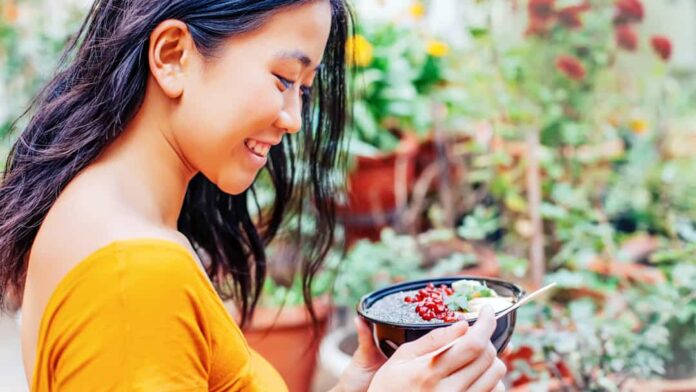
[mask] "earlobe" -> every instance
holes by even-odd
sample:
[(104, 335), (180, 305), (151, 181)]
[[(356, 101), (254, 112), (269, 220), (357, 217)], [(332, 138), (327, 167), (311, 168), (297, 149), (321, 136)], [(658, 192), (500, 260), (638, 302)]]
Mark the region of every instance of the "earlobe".
[(161, 23), (152, 33), (150, 37), (149, 54), (149, 63), (150, 71), (156, 80), (163, 92), (170, 98), (178, 98), (183, 94), (185, 77), (191, 49), (190, 45), (191, 39), (186, 24), (177, 20), (168, 20)]

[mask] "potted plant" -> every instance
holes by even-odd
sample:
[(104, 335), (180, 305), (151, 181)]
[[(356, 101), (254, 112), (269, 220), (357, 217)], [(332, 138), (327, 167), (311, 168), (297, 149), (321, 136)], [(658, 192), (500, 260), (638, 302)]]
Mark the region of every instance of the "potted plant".
[[(259, 303), (250, 322), (243, 330), (249, 346), (271, 363), (281, 375), (291, 391), (309, 391), (316, 369), (319, 345), (326, 333), (333, 307), (329, 294), (334, 277), (335, 255), (327, 261), (327, 266), (316, 275), (311, 290), (312, 302), (316, 319), (315, 326), (304, 302), (301, 279), (296, 272), (296, 264), (301, 252), (290, 242), (280, 237), (269, 248), (269, 276), (265, 281)], [(228, 303), (228, 308), (233, 315), (239, 315), (233, 304)]]
[(349, 188), (345, 207), (339, 211), (345, 228), (348, 244), (359, 238), (378, 239), (380, 229), (397, 221), (399, 213), (403, 211), (416, 176), (416, 162), (420, 141), (432, 127), (432, 108), (433, 92), (444, 80), (442, 58), (450, 49), (442, 42), (431, 39), (422, 31), (392, 22), (383, 22), (358, 27), (357, 34), (349, 38), (347, 45), (348, 60), (354, 66), (355, 74), (352, 78), (353, 111), (350, 123), (352, 134), (349, 150), (353, 158), (353, 166), (348, 179)]
[[(516, 346), (524, 348), (526, 355), (513, 356), (510, 375), (515, 391), (539, 390), (550, 391), (621, 391), (632, 379), (646, 377), (660, 372), (663, 363), (655, 352), (666, 352), (666, 333), (660, 326), (640, 324), (635, 318), (635, 314), (605, 305), (600, 312), (595, 302), (588, 299), (577, 299), (563, 306), (550, 304), (536, 309), (536, 322), (521, 328), (514, 337)], [(535, 309), (529, 306), (527, 313)]]
[(290, 288), (283, 286), (269, 278), (263, 288), (263, 296), (251, 322), (243, 331), (249, 346), (271, 363), (281, 375), (291, 391), (300, 391), (309, 392), (316, 369), (319, 345), (326, 333), (332, 308), (329, 298), (325, 295), (329, 284), (327, 278), (320, 278), (321, 282), (317, 282), (313, 294), (315, 298), (313, 305), (318, 323), (316, 331), (313, 327), (310, 317), (302, 300), (300, 280), (296, 278)]

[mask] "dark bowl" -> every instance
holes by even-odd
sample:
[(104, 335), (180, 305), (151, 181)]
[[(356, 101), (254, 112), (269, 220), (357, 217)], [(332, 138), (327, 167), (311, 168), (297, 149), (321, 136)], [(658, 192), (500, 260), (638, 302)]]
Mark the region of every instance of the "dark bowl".
[[(431, 282), (436, 286), (443, 284), (450, 287), (453, 282), (463, 279), (472, 280), (483, 282), (501, 296), (512, 297), (517, 301), (524, 295), (524, 290), (515, 284), (497, 279), (468, 276), (456, 276), (452, 277), (427, 279), (399, 283), (373, 292), (362, 297), (357, 307), (358, 314), (371, 325), (374, 339), (382, 353), (387, 357), (391, 356), (401, 344), (418, 339), (434, 329), (448, 326), (453, 323), (422, 324), (393, 323), (375, 319), (367, 315), (366, 311), (375, 303), (386, 296), (399, 292), (421, 289)], [(516, 321), (516, 309), (497, 320), (496, 328), (492, 336), (491, 341), (499, 354), (505, 349), (513, 333)], [(469, 324), (473, 325), (476, 319), (468, 320)]]

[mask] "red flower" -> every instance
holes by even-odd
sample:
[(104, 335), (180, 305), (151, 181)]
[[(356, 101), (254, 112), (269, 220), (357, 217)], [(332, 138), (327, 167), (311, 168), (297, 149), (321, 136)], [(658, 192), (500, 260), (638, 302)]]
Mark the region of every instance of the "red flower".
[(638, 43), (638, 37), (636, 33), (633, 28), (628, 25), (621, 25), (617, 27), (615, 33), (616, 42), (619, 47), (628, 51), (633, 51), (637, 49)]
[(618, 25), (622, 24), (626, 24), (636, 22), (641, 22), (644, 16), (644, 9), (642, 4), (640, 0), (618, 0), (616, 3), (616, 14), (614, 19), (614, 23)]
[(579, 81), (585, 78), (586, 74), (585, 68), (579, 59), (573, 56), (565, 55), (561, 55), (556, 58), (555, 65), (558, 70), (570, 79), (574, 80)]
[(660, 36), (653, 36), (651, 39), (651, 44), (654, 50), (659, 56), (662, 60), (667, 61), (670, 59), (672, 51), (672, 46), (671, 42), (668, 37)]
[(530, 18), (531, 19), (547, 20), (553, 17), (554, 13), (554, 6), (555, 0), (529, 0), (528, 6), (528, 10)]
[(581, 14), (586, 11), (590, 9), (590, 4), (586, 2), (585, 3), (578, 5), (564, 7), (557, 12), (557, 16), (560, 23), (564, 26), (568, 28), (575, 29), (582, 27)]
[(547, 34), (550, 30), (552, 26), (552, 20), (548, 19), (544, 19), (530, 18), (529, 21), (526, 32), (525, 31), (526, 35), (531, 36), (529, 35), (543, 36)]

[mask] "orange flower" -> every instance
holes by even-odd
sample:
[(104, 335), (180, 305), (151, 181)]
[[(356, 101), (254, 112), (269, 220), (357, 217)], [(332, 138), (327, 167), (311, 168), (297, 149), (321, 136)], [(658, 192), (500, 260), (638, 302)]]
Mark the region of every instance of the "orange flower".
[(17, 6), (13, 0), (8, 0), (6, 4), (2, 8), (3, 13), (2, 16), (3, 20), (9, 24), (13, 24), (17, 21), (18, 15), (18, 11)]
[(629, 127), (633, 133), (638, 135), (643, 134), (649, 129), (649, 124), (647, 120), (640, 118), (635, 118), (637, 119), (632, 119), (629, 124)]
[(561, 55), (556, 58), (555, 64), (557, 69), (568, 78), (576, 81), (580, 81), (584, 79), (586, 75), (586, 71), (584, 66), (581, 61), (577, 58), (573, 56), (565, 55)]
[(672, 51), (672, 46), (671, 42), (668, 37), (660, 36), (653, 36), (651, 39), (651, 44), (654, 50), (662, 60), (667, 61), (670, 59)]

